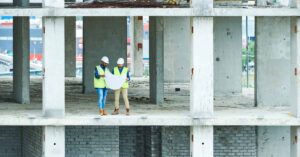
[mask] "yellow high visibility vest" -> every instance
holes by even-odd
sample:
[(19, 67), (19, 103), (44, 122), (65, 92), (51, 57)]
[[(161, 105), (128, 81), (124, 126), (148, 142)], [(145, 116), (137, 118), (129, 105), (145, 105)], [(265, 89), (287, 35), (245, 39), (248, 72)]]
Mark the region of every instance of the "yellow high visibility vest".
[[(94, 88), (106, 88), (106, 83), (104, 78), (102, 77), (101, 76), (98, 80), (94, 75)], [(106, 67), (105, 71), (99, 66), (96, 66), (96, 68), (100, 77), (100, 75), (105, 75), (105, 72), (106, 70), (107, 72), (107, 68)]]
[[(126, 76), (128, 72), (128, 68), (127, 67), (123, 67), (123, 69), (121, 73), (119, 71), (118, 67), (115, 67), (114, 70), (114, 75), (121, 76), (121, 75), (125, 75)], [(128, 80), (127, 82), (126, 80), (122, 86), (122, 88), (129, 88)]]

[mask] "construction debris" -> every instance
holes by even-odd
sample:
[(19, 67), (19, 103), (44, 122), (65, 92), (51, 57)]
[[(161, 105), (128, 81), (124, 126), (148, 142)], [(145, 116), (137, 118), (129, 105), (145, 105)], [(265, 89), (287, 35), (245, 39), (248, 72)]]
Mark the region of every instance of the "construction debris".
[(69, 4), (65, 7), (68, 8), (169, 8), (184, 7), (188, 7), (185, 5), (179, 5), (179, 1), (177, 4), (174, 0), (170, 4), (169, 1), (163, 2), (155, 2), (152, 0), (139, 0), (137, 1), (108, 1), (104, 2), (100, 1), (91, 1), (80, 3), (75, 3)]

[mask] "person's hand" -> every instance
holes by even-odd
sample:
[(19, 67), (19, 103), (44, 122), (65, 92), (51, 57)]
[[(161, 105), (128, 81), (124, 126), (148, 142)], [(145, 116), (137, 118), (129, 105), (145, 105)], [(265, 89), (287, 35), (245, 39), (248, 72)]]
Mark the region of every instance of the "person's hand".
[(127, 79), (126, 77), (126, 81), (129, 81), (128, 77)]

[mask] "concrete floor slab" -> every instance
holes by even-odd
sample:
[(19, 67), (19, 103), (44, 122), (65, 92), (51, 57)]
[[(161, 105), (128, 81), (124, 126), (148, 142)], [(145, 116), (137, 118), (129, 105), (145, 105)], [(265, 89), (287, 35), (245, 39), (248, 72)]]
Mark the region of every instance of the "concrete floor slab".
[[(258, 108), (254, 107), (253, 91), (245, 88), (242, 95), (221, 96), (215, 97), (214, 105), (214, 117), (210, 119), (204, 117), (191, 115), (189, 109), (189, 84), (169, 84), (165, 85), (165, 102), (161, 105), (149, 104), (149, 83), (147, 79), (137, 79), (132, 81), (129, 93), (129, 97), (131, 105), (131, 116), (125, 116), (125, 111), (122, 98), (120, 100), (121, 110), (121, 114), (116, 116), (109, 115), (102, 117), (98, 115), (98, 110), (96, 101), (97, 97), (96, 93), (88, 94), (81, 94), (82, 88), (80, 80), (72, 78), (73, 79), (66, 79), (66, 114), (64, 118), (50, 118), (42, 116), (41, 79), (31, 79), (31, 104), (26, 105), (13, 103), (11, 98), (12, 94), (12, 79), (0, 79), (0, 125), (23, 126), (31, 125), (38, 126), (52, 125), (54, 126), (93, 125), (102, 125), (111, 126), (109, 125), (124, 126), (140, 125), (179, 126), (203, 125), (226, 126), (238, 125), (265, 126), (296, 126), (300, 125), (300, 120), (294, 117), (287, 106), (268, 108), (264, 107)], [(113, 102), (113, 93), (110, 91), (107, 104), (107, 110), (110, 114), (114, 109)], [(175, 88), (181, 88), (179, 92), (175, 92)]]

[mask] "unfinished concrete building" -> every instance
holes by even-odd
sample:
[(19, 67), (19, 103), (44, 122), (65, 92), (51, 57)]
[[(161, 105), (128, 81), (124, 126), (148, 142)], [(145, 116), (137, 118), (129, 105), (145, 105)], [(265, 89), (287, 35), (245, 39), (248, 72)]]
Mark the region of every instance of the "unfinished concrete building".
[[(14, 16), (13, 30), (14, 62), (13, 79), (1, 79), (0, 87), (0, 156), (7, 157), (88, 157), (92, 156), (127, 157), (226, 157), (230, 156), (247, 157), (300, 157), (300, 146), (297, 139), (300, 135), (300, 105), (298, 89), (300, 81), (298, 77), (300, 61), (300, 35), (298, 31), (300, 27), (300, 16), (299, 2), (295, 0), (281, 0), (277, 1), (257, 0), (253, 5), (244, 1), (224, 1), (202, 0), (167, 2), (130, 2), (125, 5), (113, 7), (113, 2), (101, 8), (81, 5), (68, 7), (63, 0), (44, 0), (38, 3), (31, 4), (29, 0), (14, 0), (13, 3), (1, 4), (0, 16)], [(134, 17), (134, 44), (136, 48), (134, 53), (133, 68), (136, 76), (141, 76), (142, 65), (140, 48), (141, 38), (141, 16), (150, 16), (150, 78), (148, 82), (133, 80), (130, 85), (131, 116), (124, 115), (99, 117), (97, 109), (96, 96), (93, 86), (93, 70), (103, 55), (108, 55), (113, 66), (119, 56), (126, 58), (126, 16)], [(242, 68), (241, 58), (242, 40), (242, 16), (255, 16), (256, 51), (255, 56), (255, 90), (243, 89), (241, 84)], [(29, 79), (29, 16), (39, 16), (43, 18), (43, 79)], [(75, 37), (75, 17), (83, 17), (84, 56), (82, 81), (74, 78), (75, 68), (74, 43)], [(113, 111), (113, 93), (109, 92), (108, 111)], [(175, 92), (175, 88), (181, 88)]]

